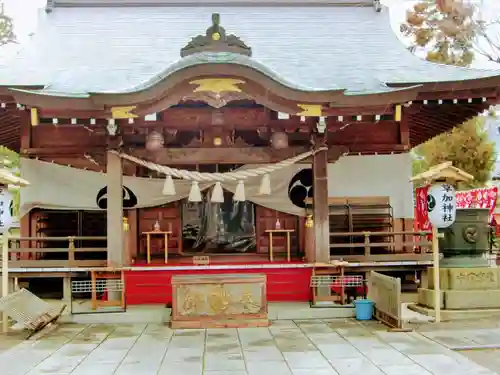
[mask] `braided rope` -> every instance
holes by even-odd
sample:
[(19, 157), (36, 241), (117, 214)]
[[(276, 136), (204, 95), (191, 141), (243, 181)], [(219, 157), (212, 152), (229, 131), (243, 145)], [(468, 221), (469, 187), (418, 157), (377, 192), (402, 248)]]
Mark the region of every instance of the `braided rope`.
[(243, 180), (250, 177), (258, 177), (292, 165), (311, 156), (320, 151), (328, 150), (328, 147), (320, 147), (319, 149), (306, 152), (291, 158), (287, 159), (275, 164), (270, 165), (247, 170), (222, 173), (210, 173), (190, 171), (172, 168), (151, 162), (123, 153), (112, 151), (114, 153), (118, 155), (122, 158), (155, 171), (181, 179), (200, 182), (215, 182), (236, 181)]

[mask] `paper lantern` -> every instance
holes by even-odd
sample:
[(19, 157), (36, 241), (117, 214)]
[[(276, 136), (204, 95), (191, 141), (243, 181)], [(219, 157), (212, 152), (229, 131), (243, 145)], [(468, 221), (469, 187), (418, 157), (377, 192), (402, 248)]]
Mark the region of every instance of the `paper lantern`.
[(273, 148), (278, 149), (284, 149), (288, 148), (289, 143), (288, 140), (288, 136), (286, 133), (282, 132), (276, 132), (272, 134), (271, 139), (271, 143)]
[(164, 142), (164, 138), (162, 134), (156, 131), (152, 131), (152, 132), (148, 134), (146, 142), (146, 148), (151, 151), (155, 151), (160, 149), (163, 148)]
[(438, 228), (446, 228), (450, 226), (455, 222), (456, 214), (456, 196), (455, 189), (451, 185), (442, 183), (444, 184), (435, 184), (430, 187), (427, 194), (427, 204), (428, 216), (430, 223)]

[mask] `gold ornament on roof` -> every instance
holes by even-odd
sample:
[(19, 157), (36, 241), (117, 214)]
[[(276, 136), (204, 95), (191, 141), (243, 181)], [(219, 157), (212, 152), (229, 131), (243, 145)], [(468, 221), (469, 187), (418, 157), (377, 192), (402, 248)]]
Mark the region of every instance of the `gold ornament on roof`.
[(243, 92), (238, 86), (239, 84), (243, 84), (246, 82), (240, 79), (226, 78), (209, 78), (205, 79), (201, 79), (188, 82), (193, 85), (199, 86), (192, 91), (197, 92), (210, 92), (214, 93), (219, 94), (223, 92)]
[(181, 49), (181, 56), (183, 57), (202, 52), (227, 52), (249, 56), (252, 56), (252, 50), (238, 37), (232, 34), (227, 35), (225, 29), (220, 24), (220, 15), (217, 13), (212, 13), (212, 24), (206, 31), (205, 35), (199, 35), (193, 38), (186, 46)]

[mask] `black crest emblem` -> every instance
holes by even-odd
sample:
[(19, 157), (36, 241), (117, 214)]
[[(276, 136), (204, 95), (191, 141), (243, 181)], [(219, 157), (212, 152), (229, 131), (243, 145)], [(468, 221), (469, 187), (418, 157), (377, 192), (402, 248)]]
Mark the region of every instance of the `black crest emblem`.
[(436, 205), (436, 201), (433, 195), (428, 194), (427, 197), (427, 206), (428, 212), (432, 212)]
[[(123, 208), (132, 208), (136, 206), (138, 202), (136, 195), (132, 191), (132, 190), (125, 186), (123, 186), (122, 192)], [(106, 186), (99, 190), (96, 199), (96, 203), (99, 208), (103, 209), (107, 209), (107, 186)]]
[(288, 190), (288, 194), (289, 198), (294, 205), (301, 208), (305, 208), (305, 198), (313, 198), (313, 172), (311, 168), (306, 168), (308, 169), (303, 169), (294, 175), (289, 184)]

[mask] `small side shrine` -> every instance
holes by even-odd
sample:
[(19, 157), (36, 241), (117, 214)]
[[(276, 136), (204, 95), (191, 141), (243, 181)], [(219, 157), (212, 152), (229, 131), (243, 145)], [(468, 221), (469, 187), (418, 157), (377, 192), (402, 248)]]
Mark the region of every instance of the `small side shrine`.
[(500, 313), (500, 270), (489, 266), (486, 262), (479, 262), (485, 250), (471, 245), (478, 243), (487, 244), (488, 230), (488, 209), (456, 209), (456, 194), (453, 186), (458, 182), (472, 180), (473, 176), (453, 166), (451, 162), (446, 162), (414, 177), (411, 181), (421, 181), (430, 185), (427, 192), (427, 205), (428, 215), (433, 227), (432, 233), (434, 238), (438, 238), (433, 249), (434, 267), (429, 268), (427, 284), (418, 290), (418, 305), (410, 306), (414, 310), (436, 316), (436, 321), (483, 316)]

